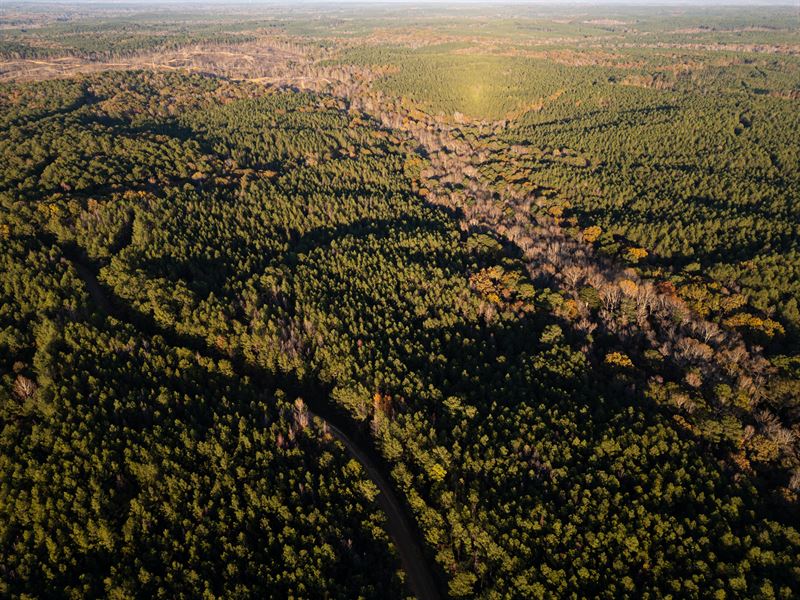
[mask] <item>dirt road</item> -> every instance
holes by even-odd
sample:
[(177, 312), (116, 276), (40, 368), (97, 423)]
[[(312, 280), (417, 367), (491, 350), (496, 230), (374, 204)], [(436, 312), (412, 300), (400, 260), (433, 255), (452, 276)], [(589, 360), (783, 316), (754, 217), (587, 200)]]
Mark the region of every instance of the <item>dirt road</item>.
[(325, 421), (330, 432), (341, 441), (351, 455), (360, 462), (369, 477), (380, 490), (377, 500), (387, 517), (388, 532), (398, 549), (402, 563), (407, 575), (409, 586), (416, 597), (421, 600), (434, 600), (440, 598), (428, 564), (416, 539), (416, 532), (407, 519), (401, 505), (388, 482), (366, 452), (357, 445), (340, 429), (329, 422)]
[[(407, 517), (400, 502), (388, 481), (366, 451), (362, 448), (343, 430), (317, 414), (310, 413), (318, 418), (327, 426), (327, 430), (343, 444), (350, 455), (361, 464), (367, 475), (380, 491), (377, 500), (387, 518), (387, 531), (398, 550), (410, 589), (419, 600), (436, 600), (440, 598), (433, 574), (417, 540), (417, 532)], [(81, 259), (76, 249), (64, 253), (86, 286), (92, 300), (101, 312), (125, 320), (123, 312), (112, 300), (97, 279), (95, 269)], [(329, 397), (319, 397), (311, 404), (330, 403)]]

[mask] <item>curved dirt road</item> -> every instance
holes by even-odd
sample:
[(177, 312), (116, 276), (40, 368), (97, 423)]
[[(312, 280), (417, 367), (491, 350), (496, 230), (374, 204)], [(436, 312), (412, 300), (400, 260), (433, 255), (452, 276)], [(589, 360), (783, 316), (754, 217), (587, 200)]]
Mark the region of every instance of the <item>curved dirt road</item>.
[(416, 597), (421, 600), (437, 600), (439, 595), (427, 562), (415, 538), (415, 531), (407, 519), (401, 505), (388, 482), (368, 455), (363, 451), (340, 429), (328, 421), (322, 419), (331, 433), (341, 441), (351, 455), (360, 463), (369, 477), (380, 491), (377, 500), (387, 517), (387, 530), (399, 552), (402, 564), (406, 572), (409, 586)]
[[(342, 442), (349, 454), (362, 465), (367, 475), (380, 491), (376, 500), (387, 516), (387, 531), (398, 550), (402, 565), (406, 573), (408, 585), (418, 600), (439, 600), (440, 596), (432, 572), (416, 539), (416, 531), (407, 518), (400, 502), (394, 493), (389, 483), (366, 452), (359, 447), (344, 431), (327, 420), (309, 410), (309, 416), (318, 418), (332, 435)], [(63, 252), (85, 284), (90, 296), (101, 312), (123, 319), (121, 312), (111, 301), (108, 295), (98, 281), (94, 270), (77, 256), (76, 251)], [(326, 397), (316, 399), (323, 402), (329, 401)]]

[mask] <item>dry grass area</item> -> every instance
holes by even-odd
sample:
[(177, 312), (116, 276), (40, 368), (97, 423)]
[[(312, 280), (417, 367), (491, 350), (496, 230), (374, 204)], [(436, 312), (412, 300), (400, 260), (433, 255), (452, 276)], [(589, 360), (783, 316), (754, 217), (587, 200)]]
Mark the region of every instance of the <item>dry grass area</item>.
[(149, 53), (108, 61), (95, 61), (77, 57), (61, 57), (50, 59), (16, 59), (0, 61), (0, 81), (30, 81), (68, 77), (80, 74), (88, 74), (111, 70), (134, 70), (138, 69), (179, 70), (219, 74), (237, 79), (257, 79), (265, 81), (282, 78), (291, 70), (308, 63), (316, 58), (307, 48), (291, 40), (277, 40), (273, 38), (263, 38), (257, 41), (236, 45), (195, 45), (173, 51)]

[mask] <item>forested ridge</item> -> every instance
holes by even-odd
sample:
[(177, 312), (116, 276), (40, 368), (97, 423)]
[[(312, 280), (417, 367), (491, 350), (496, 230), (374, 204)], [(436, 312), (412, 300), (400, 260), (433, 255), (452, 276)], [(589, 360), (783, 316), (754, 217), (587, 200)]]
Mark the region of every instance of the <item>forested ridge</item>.
[[(661, 31), (623, 38), (615, 21), (548, 23), (546, 48), (501, 42), (516, 25), (495, 21), (473, 38), (454, 21), (444, 46), (387, 25), (376, 44), (365, 21), (279, 22), (284, 33), (305, 27), (334, 37), (267, 42), (290, 57), (267, 67), (237, 58), (215, 76), (154, 67), (0, 86), (0, 447), (0, 594), (11, 597), (477, 597), (494, 598), (631, 597), (794, 598), (800, 591), (797, 328), (795, 258), (798, 144), (786, 133), (796, 128), (794, 58), (715, 63), (698, 48), (683, 70), (659, 52), (691, 43), (743, 45), (755, 39), (735, 14), (712, 33)], [(226, 22), (224, 26), (193, 23), (185, 44), (218, 34), (217, 49), (271, 35), (275, 24)], [(423, 556), (438, 592), (421, 591), (419, 575), (406, 573), (408, 547), (395, 548), (398, 521)], [(778, 30), (763, 51), (776, 53), (792, 42)], [(764, 74), (757, 90), (739, 84), (758, 69)], [(129, 52), (97, 41), (111, 59)], [(139, 33), (163, 35), (161, 26), (144, 25)], [(420, 15), (419, 32), (439, 26)], [(128, 25), (108, 22), (113, 37)], [(651, 46), (626, 49), (626, 38)], [(700, 82), (697, 68), (716, 75)]]

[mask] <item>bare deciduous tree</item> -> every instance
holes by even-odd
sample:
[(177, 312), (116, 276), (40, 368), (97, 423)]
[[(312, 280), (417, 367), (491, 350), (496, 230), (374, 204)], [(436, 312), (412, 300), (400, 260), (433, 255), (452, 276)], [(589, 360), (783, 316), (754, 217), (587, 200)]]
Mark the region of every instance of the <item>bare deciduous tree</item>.
[(20, 399), (25, 400), (31, 397), (36, 392), (37, 386), (34, 381), (20, 374), (16, 379), (13, 386), (13, 391)]

